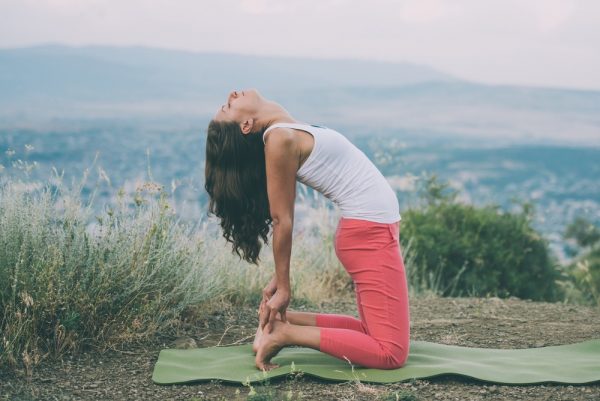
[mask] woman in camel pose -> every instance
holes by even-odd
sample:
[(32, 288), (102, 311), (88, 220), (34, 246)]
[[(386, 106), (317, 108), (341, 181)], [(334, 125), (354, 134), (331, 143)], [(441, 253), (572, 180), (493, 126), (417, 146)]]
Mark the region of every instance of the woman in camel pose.
[[(275, 274), (263, 291), (263, 299), (259, 308), (259, 323), (253, 347), (257, 369), (268, 370), (279, 366), (270, 361), (284, 346), (293, 345), (309, 347), (364, 367), (386, 369), (400, 368), (405, 363), (409, 352), (409, 309), (406, 276), (399, 243), (400, 212), (395, 193), (381, 173), (367, 157), (344, 136), (333, 129), (299, 122), (281, 105), (265, 98), (255, 89), (231, 92), (208, 126), (206, 145), (205, 188), (210, 197), (209, 212), (219, 217), (224, 238), (232, 244), (236, 253), (250, 263), (258, 264), (261, 247), (259, 239), (268, 244), (267, 235), (272, 224)], [(320, 192), (339, 207), (342, 214), (335, 233), (335, 253), (353, 281), (360, 319), (346, 315), (287, 311), (291, 296), (289, 274), (294, 216), (294, 205), (297, 180)]]

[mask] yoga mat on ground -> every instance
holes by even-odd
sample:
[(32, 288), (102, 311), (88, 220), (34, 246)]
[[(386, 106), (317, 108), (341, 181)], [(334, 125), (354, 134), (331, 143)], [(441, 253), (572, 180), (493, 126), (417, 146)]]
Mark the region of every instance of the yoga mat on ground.
[(255, 368), (255, 357), (249, 344), (237, 346), (215, 347), (182, 350), (178, 349), (166, 349), (161, 351), (152, 376), (153, 381), (158, 384), (185, 383), (215, 379), (230, 382), (251, 383), (288, 374), (293, 370), (324, 379), (338, 381), (359, 380), (363, 382), (391, 383), (417, 378), (428, 378), (441, 375), (457, 375), (494, 383), (517, 384), (549, 382), (579, 384), (600, 381), (600, 338), (573, 344), (522, 349), (506, 349), (476, 348), (441, 344), (423, 341), (412, 341), (408, 360), (402, 368), (387, 370), (352, 367), (349, 363), (313, 349), (300, 347), (286, 347), (270, 361), (281, 366), (266, 373)]

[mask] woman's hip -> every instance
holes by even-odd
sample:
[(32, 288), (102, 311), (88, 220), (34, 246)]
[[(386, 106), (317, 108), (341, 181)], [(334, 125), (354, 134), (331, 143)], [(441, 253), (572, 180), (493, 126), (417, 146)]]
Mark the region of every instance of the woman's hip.
[(341, 218), (336, 229), (334, 241), (336, 255), (350, 274), (359, 270), (390, 270), (404, 270), (399, 241), (399, 222), (391, 223), (382, 223), (365, 220)]

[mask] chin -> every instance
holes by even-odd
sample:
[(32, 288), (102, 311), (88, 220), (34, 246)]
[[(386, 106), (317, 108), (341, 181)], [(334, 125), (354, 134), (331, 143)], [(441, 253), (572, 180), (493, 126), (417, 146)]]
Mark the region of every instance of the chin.
[(243, 90), (245, 95), (252, 95), (257, 97), (262, 98), (262, 97), (258, 90), (253, 88), (248, 88), (250, 89), (245, 89)]

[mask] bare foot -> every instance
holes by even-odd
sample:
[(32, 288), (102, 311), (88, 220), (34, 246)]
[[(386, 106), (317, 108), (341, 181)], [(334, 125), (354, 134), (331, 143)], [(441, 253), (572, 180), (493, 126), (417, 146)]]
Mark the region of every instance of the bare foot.
[(271, 358), (275, 356), (285, 345), (283, 329), (285, 329), (284, 325), (288, 324), (276, 319), (275, 321), (271, 323), (273, 326), (271, 333), (263, 332), (260, 339), (258, 348), (255, 359), (255, 363), (258, 369), (265, 370), (267, 371), (279, 367), (279, 365), (270, 363)]
[[(259, 322), (255, 336), (252, 347), (252, 349), (255, 355), (258, 352), (260, 341), (262, 337), (263, 331), (260, 327), (260, 323)], [(277, 315), (277, 321), (281, 321), (279, 312)]]
[(257, 328), (257, 329), (252, 347), (254, 354), (256, 354), (259, 348), (260, 341), (262, 336), (262, 331), (260, 327), (260, 322)]
[(260, 326), (260, 318), (262, 311), (264, 307), (264, 301), (260, 303), (259, 310), (258, 309), (259, 322), (255, 336), (255, 338), (253, 342), (252, 349), (255, 355), (257, 352), (259, 347), (260, 341), (262, 334), (262, 330)]
[[(262, 330), (260, 327), (260, 322), (259, 322), (253, 343), (252, 348), (252, 349), (255, 355), (258, 351), (261, 337), (262, 337)], [(277, 312), (276, 318), (277, 320), (281, 320), (281, 314)], [(262, 304), (261, 302), (261, 306), (259, 309), (259, 315), (262, 308)]]

